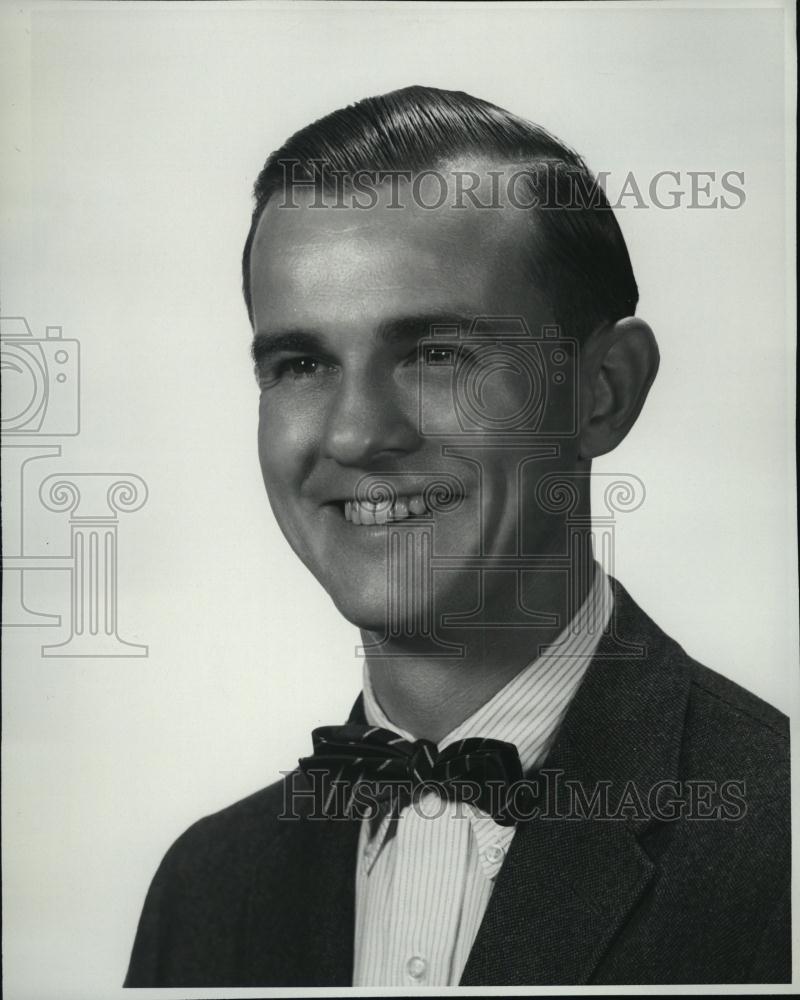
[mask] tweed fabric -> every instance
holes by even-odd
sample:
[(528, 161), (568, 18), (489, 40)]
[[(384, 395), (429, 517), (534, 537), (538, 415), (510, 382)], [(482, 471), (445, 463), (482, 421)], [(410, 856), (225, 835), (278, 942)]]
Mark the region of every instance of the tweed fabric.
[[(740, 819), (665, 820), (636, 816), (621, 820), (552, 818), (521, 825), (501, 871), (461, 980), (462, 985), (528, 985), (746, 983), (785, 983), (791, 980), (789, 757), (787, 717), (743, 689), (694, 661), (647, 616), (614, 580), (615, 613), (563, 722), (546, 766), (586, 788), (599, 781), (649, 788), (659, 781), (744, 782), (746, 811)], [(155, 875), (143, 908), (126, 981), (126, 986), (349, 986), (352, 980), (358, 822), (282, 821), (286, 782), (300, 780), (296, 774), (194, 824), (171, 847)], [(365, 722), (360, 701), (349, 721)]]

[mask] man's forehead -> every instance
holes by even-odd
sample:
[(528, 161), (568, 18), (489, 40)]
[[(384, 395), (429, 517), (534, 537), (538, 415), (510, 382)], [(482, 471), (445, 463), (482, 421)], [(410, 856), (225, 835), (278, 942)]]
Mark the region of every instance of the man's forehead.
[[(419, 175), (421, 183), (412, 185), (384, 182), (371, 189), (368, 198), (363, 192), (299, 190), (288, 196), (278, 193), (274, 194), (265, 208), (256, 231), (254, 247), (272, 239), (284, 241), (307, 240), (336, 235), (355, 238), (379, 232), (406, 239), (417, 233), (444, 241), (459, 239), (468, 234), (499, 242), (505, 239), (515, 242), (523, 238), (534, 222), (531, 211), (509, 203), (479, 204), (462, 193), (443, 199), (436, 182), (429, 176)], [(428, 189), (430, 185), (436, 186), (433, 192)]]
[(381, 283), (393, 276), (420, 281), (432, 270), (448, 272), (455, 280), (474, 281), (493, 272), (522, 279), (527, 271), (527, 249), (531, 236), (532, 216), (509, 205), (485, 209), (473, 204), (429, 206), (434, 203), (420, 185), (414, 190), (393, 189), (387, 181), (375, 190), (376, 203), (363, 208), (344, 199), (327, 198), (315, 190), (299, 189), (287, 200), (278, 192), (268, 203), (257, 226), (251, 253), (251, 276), (254, 292), (259, 284), (316, 282), (339, 278), (352, 281), (361, 273), (365, 279)]

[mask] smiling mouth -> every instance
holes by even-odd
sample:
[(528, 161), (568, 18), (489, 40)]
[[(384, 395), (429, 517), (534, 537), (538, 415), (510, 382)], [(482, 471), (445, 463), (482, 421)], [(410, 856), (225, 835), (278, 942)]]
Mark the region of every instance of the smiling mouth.
[(410, 495), (398, 497), (393, 503), (387, 501), (375, 503), (353, 499), (344, 501), (343, 506), (345, 520), (355, 525), (368, 525), (383, 524), (401, 521), (411, 518), (429, 516), (431, 512), (421, 494)]

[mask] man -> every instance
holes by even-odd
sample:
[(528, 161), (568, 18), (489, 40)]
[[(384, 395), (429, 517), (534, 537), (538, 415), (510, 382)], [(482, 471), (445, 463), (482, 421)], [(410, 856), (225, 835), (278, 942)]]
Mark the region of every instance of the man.
[(347, 725), (315, 732), (315, 753), (282, 781), (191, 827), (170, 850), (150, 886), (126, 982), (131, 986), (406, 986), (738, 982), (785, 982), (791, 978), (789, 928), (788, 724), (780, 712), (689, 658), (594, 561), (589, 490), (591, 460), (612, 450), (634, 425), (658, 368), (658, 349), (650, 327), (634, 316), (638, 295), (624, 239), (604, 196), (580, 158), (543, 130), (466, 94), (412, 87), (335, 112), (298, 133), (269, 158), (255, 186), (256, 205), (244, 255), (244, 286), (261, 397), (258, 451), (271, 507), (291, 546), (362, 635), (365, 685)]

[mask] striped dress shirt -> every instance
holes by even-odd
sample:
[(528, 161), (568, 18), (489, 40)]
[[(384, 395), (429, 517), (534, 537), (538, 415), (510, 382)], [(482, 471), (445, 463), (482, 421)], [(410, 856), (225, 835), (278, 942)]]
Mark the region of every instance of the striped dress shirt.
[[(391, 837), (387, 835), (392, 820), (388, 816), (373, 834), (369, 820), (363, 820), (358, 845), (353, 985), (373, 987), (457, 986), (516, 829), (501, 826), (475, 806), (443, 801), (434, 790), (423, 794), (416, 808), (404, 808)], [(557, 729), (597, 647), (612, 612), (613, 596), (607, 577), (598, 564), (590, 593), (576, 615), (555, 641), (494, 696), (439, 743), (438, 750), (467, 737), (484, 737), (516, 744), (524, 773), (541, 766), (556, 736)], [(388, 720), (376, 700), (365, 663), (363, 688), (366, 722), (394, 731), (410, 741), (417, 738)]]

